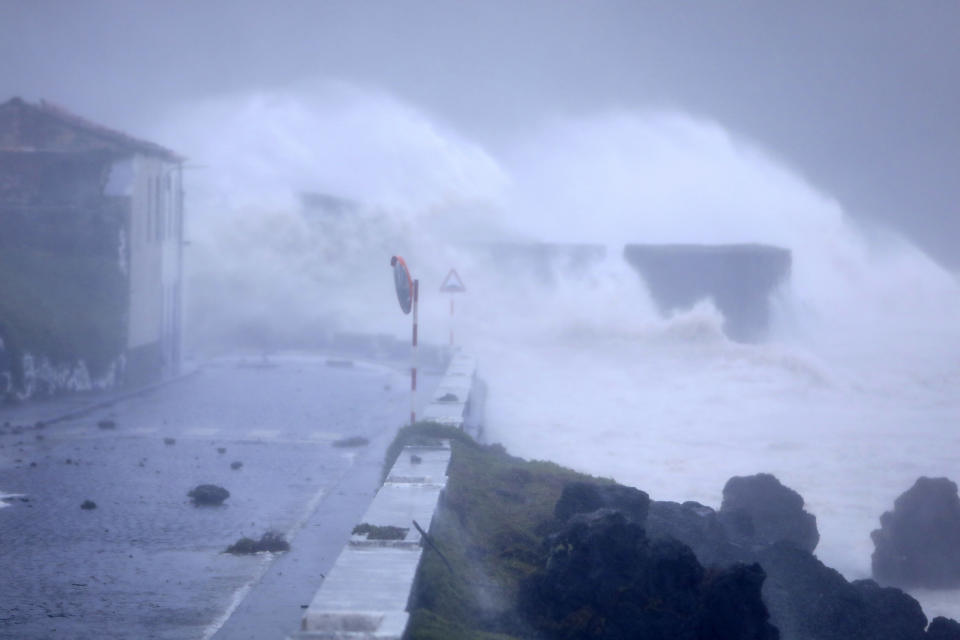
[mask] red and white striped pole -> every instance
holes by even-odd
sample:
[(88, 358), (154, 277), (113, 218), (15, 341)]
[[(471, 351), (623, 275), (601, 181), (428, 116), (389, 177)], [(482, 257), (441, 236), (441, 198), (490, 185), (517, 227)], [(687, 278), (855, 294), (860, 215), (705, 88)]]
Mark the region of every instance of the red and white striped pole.
[(418, 302), (419, 280), (415, 279), (413, 282), (413, 315), (412, 338), (412, 356), (411, 379), (411, 426), (416, 422), (416, 400), (417, 378), (417, 357), (418, 335)]
[(450, 302), (450, 322), (449, 343), (450, 347), (454, 347), (454, 297), (451, 293)]

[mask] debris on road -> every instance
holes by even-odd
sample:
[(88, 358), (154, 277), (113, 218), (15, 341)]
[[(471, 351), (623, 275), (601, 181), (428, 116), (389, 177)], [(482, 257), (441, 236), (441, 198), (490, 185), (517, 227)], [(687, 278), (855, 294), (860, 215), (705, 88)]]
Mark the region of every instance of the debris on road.
[(84, 510), (92, 510), (97, 508), (97, 504), (93, 501), (88, 499), (82, 503), (80, 508)]
[(189, 491), (187, 495), (191, 498), (194, 506), (209, 505), (221, 505), (230, 495), (229, 491), (220, 486), (209, 484), (202, 484)]
[(242, 538), (232, 545), (227, 548), (226, 553), (238, 555), (254, 554), (261, 552), (281, 552), (288, 551), (290, 547), (283, 534), (271, 531), (267, 531), (258, 541), (247, 537)]
[(243, 465), (244, 464), (240, 461), (235, 461), (230, 464), (231, 469), (236, 470), (240, 469)]
[(382, 526), (372, 525), (368, 523), (362, 523), (355, 526), (351, 533), (354, 535), (365, 535), (367, 540), (404, 540), (409, 530), (410, 529), (394, 526)]
[(164, 444), (169, 445), (173, 445), (176, 443), (176, 439), (171, 437), (165, 437), (164, 440)]

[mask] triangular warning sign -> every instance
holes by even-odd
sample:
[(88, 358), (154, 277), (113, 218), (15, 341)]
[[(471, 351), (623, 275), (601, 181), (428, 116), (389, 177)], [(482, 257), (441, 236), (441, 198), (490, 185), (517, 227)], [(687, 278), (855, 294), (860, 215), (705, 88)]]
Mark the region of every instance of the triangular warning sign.
[(465, 292), (465, 287), (459, 275), (455, 269), (451, 269), (445, 278), (440, 288), (440, 292), (450, 293), (461, 292)]

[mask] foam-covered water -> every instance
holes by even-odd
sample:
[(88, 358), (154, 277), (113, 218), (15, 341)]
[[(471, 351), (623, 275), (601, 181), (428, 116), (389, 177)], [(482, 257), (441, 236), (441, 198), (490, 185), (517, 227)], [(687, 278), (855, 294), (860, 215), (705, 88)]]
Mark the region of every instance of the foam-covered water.
[[(871, 532), (883, 511), (921, 475), (959, 477), (955, 460), (960, 449), (960, 292), (957, 279), (894, 234), (852, 222), (839, 206), (781, 163), (714, 124), (675, 113), (618, 112), (544, 123), (495, 153), (444, 128), (409, 106), (373, 92), (327, 88), (318, 93), (251, 97), (207, 104), (174, 120), (169, 134), (188, 132), (179, 148), (212, 168), (192, 173), (193, 302), (202, 336), (245, 324), (302, 330), (321, 325), (406, 334), (410, 326), (396, 308), (388, 266), (391, 253), (403, 253), (422, 282), (421, 331), (425, 338), (443, 343), (448, 330), (447, 301), (435, 291), (447, 269), (456, 266), (469, 291), (457, 300), (457, 339), (478, 356), (490, 389), (487, 433), (520, 456), (547, 459), (643, 488), (655, 499), (694, 500), (716, 507), (728, 477), (769, 471), (803, 495), (821, 530), (817, 556), (852, 579), (870, 575)], [(732, 344), (721, 332), (722, 319), (709, 302), (668, 319), (657, 315), (640, 279), (617, 257), (626, 242), (764, 242), (792, 249), (792, 279), (775, 293), (771, 337), (761, 345)], [(549, 280), (462, 248), (476, 241), (504, 240), (591, 242), (607, 246), (607, 258), (573, 270), (559, 268)], [(295, 195), (307, 189), (356, 199), (360, 205), (345, 219), (312, 219), (298, 207)], [(918, 592), (929, 615), (960, 617), (960, 594)]]

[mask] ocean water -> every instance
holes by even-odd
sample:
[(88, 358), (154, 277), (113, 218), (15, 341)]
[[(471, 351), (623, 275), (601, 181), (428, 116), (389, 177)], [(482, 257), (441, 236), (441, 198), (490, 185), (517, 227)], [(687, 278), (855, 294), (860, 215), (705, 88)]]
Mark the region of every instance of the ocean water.
[[(421, 282), (420, 339), (444, 344), (452, 326), (459, 345), (477, 355), (489, 387), (488, 436), (523, 457), (545, 459), (642, 488), (656, 500), (694, 500), (719, 508), (723, 485), (730, 476), (769, 472), (802, 494), (822, 533), (816, 555), (851, 579), (870, 576), (871, 532), (883, 511), (921, 475), (960, 477), (960, 283), (894, 232), (863, 223), (772, 153), (710, 121), (677, 112), (624, 110), (551, 118), (485, 146), (412, 106), (374, 90), (328, 83), (287, 91), (213, 99), (171, 115), (155, 136), (187, 155), (201, 167), (187, 172), (190, 240), (188, 315), (191, 346), (201, 352), (211, 336), (264, 341), (323, 330), (351, 330), (409, 335), (411, 321), (397, 309), (389, 266), (389, 255), (402, 254)], [(655, 311), (641, 279), (618, 258), (624, 243), (770, 243), (793, 251), (793, 273), (773, 297), (770, 336), (757, 345), (732, 343), (721, 333), (723, 319), (709, 301), (666, 319)], [(477, 242), (596, 243), (607, 247), (607, 258), (574, 268), (560, 262), (549, 266), (550, 278), (476, 250)], [(319, 216), (303, 210), (298, 198), (304, 192), (333, 194), (353, 202), (347, 215)], [(927, 614), (960, 618), (960, 592), (917, 592)], [(467, 287), (450, 319), (448, 299), (437, 291), (449, 268), (456, 267)]]
[[(519, 456), (548, 460), (644, 489), (655, 499), (700, 502), (718, 509), (724, 484), (731, 476), (770, 472), (805, 497), (806, 508), (817, 517), (821, 537), (817, 557), (851, 579), (870, 577), (871, 531), (879, 526), (879, 517), (920, 475), (958, 478), (960, 443), (960, 339), (956, 311), (937, 316), (956, 302), (956, 284), (925, 262), (930, 281), (944, 287), (938, 300), (931, 291), (903, 291), (898, 308), (870, 319), (862, 307), (816, 307), (823, 299), (814, 297), (805, 314), (795, 313), (800, 295), (790, 283), (777, 293), (770, 339), (756, 344), (735, 344), (722, 335), (722, 318), (709, 302), (666, 319), (653, 312), (640, 285), (633, 290), (624, 285), (633, 275), (613, 259), (596, 267), (592, 276), (570, 278), (552, 294), (527, 295), (507, 303), (526, 316), (521, 324), (485, 323), (471, 328), (470, 338), (490, 387), (487, 435)], [(916, 592), (928, 615), (960, 616), (960, 592)], [(835, 295), (822, 297), (834, 305)]]
[[(774, 161), (713, 125), (676, 116), (615, 116), (555, 124), (522, 145), (508, 204), (549, 214), (520, 216), (514, 225), (527, 237), (559, 242), (592, 241), (607, 245), (607, 259), (576, 271), (557, 264), (552, 284), (486, 263), (463, 277), (475, 285), (462, 304), (465, 343), (478, 354), (489, 387), (488, 436), (519, 456), (549, 460), (640, 488), (658, 500), (695, 500), (718, 509), (724, 484), (731, 476), (770, 472), (802, 495), (822, 534), (816, 555), (850, 579), (870, 577), (871, 531), (879, 526), (879, 517), (920, 475), (960, 478), (960, 287), (954, 277), (894, 233), (856, 222), (835, 202)], [(789, 248), (794, 256), (792, 277), (772, 295), (770, 336), (758, 344), (738, 344), (722, 335), (722, 317), (709, 301), (666, 319), (656, 312), (640, 278), (619, 259), (623, 242), (764, 242)], [(960, 591), (917, 591), (927, 614), (960, 618)], [(536, 208), (541, 193), (547, 208)]]

